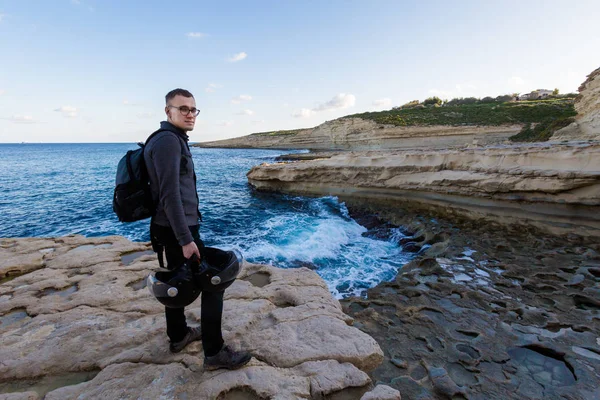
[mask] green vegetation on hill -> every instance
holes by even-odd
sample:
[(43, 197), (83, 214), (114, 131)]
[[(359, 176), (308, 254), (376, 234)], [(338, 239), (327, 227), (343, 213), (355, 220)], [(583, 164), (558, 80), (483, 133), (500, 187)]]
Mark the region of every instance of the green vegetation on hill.
[[(574, 106), (574, 100), (577, 95), (572, 93), (561, 95), (555, 94), (543, 100), (536, 100), (514, 101), (518, 94), (479, 98), (472, 97), (443, 100), (437, 97), (428, 98), (422, 102), (415, 100), (387, 111), (358, 113), (339, 118), (360, 118), (384, 125), (405, 126), (429, 126), (436, 125), (459, 126), (477, 125), (490, 126), (508, 124), (520, 124), (525, 125), (520, 133), (509, 138), (514, 141), (541, 141), (548, 140), (555, 131), (571, 123), (576, 113)], [(306, 129), (294, 129), (253, 133), (251, 136), (284, 136), (296, 134)]]
[(260, 132), (251, 134), (251, 136), (257, 135), (266, 136), (275, 136), (290, 135), (294, 135), (305, 129), (296, 129), (294, 130), (283, 130), (264, 132)]
[(568, 117), (566, 118), (551, 120), (547, 120), (537, 124), (533, 128), (531, 124), (526, 124), (519, 133), (509, 138), (511, 141), (518, 142), (533, 142), (546, 141), (550, 139), (554, 132), (569, 125), (576, 120), (572, 117)]
[(341, 118), (360, 118), (374, 121), (381, 124), (388, 124), (397, 126), (434, 125), (449, 125), (453, 126), (472, 125), (530, 124), (563, 119), (576, 115), (573, 98), (565, 98), (545, 100), (501, 102), (497, 101), (485, 102), (477, 101), (476, 103), (455, 105), (441, 104), (433, 97), (422, 103), (412, 102), (402, 107), (386, 111), (361, 113), (346, 116)]

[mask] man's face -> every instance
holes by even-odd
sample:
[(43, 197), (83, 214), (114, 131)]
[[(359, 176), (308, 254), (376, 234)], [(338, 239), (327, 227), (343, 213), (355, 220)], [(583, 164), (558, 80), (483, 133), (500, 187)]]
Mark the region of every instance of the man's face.
[(191, 111), (185, 115), (179, 110), (183, 109), (184, 111), (197, 109), (194, 97), (186, 97), (179, 95), (177, 95), (169, 101), (165, 109), (168, 119), (168, 121), (177, 127), (187, 132), (193, 130), (195, 125), (196, 117), (195, 113)]

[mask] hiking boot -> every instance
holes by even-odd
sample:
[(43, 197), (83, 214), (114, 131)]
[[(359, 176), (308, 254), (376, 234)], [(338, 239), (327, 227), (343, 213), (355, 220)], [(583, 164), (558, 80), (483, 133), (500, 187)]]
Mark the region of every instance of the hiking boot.
[(222, 368), (229, 369), (236, 369), (241, 367), (248, 363), (252, 357), (250, 353), (243, 351), (233, 351), (229, 346), (224, 345), (220, 351), (216, 355), (204, 358), (204, 366), (205, 370), (214, 370)]
[(176, 342), (170, 342), (170, 351), (173, 353), (177, 353), (181, 351), (190, 343), (201, 339), (201, 325), (192, 328), (188, 327), (188, 332), (184, 338), (180, 341)]

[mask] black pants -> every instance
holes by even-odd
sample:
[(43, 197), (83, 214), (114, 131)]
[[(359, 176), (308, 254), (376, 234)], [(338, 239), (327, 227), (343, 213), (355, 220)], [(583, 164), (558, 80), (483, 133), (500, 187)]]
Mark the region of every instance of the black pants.
[[(221, 327), (221, 323), (223, 308), (223, 296), (224, 292), (213, 293), (207, 292), (202, 292), (201, 297), (201, 322), (202, 340), (205, 356), (212, 356), (218, 353), (223, 345), (223, 341)], [(151, 227), (151, 235), (153, 242), (155, 241), (163, 245), (165, 249), (165, 255), (168, 269), (174, 269), (182, 265), (185, 260), (182, 248), (179, 244), (175, 235), (171, 228), (152, 224)], [(177, 342), (182, 340), (187, 333), (187, 326), (184, 308), (171, 308), (165, 307), (165, 311), (167, 330), (167, 334), (171, 342)], [(193, 238), (201, 253), (204, 245), (199, 235), (199, 225), (189, 227)]]

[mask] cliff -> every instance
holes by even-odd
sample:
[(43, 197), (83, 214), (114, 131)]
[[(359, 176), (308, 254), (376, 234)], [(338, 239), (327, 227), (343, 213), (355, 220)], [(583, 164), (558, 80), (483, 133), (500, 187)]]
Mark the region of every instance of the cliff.
[[(372, 385), (368, 373), (382, 361), (383, 353), (373, 338), (351, 326), (352, 319), (342, 312), (339, 302), (333, 298), (319, 275), (305, 268), (285, 270), (263, 265), (245, 264), (239, 278), (225, 293), (223, 332), (226, 343), (250, 351), (254, 357), (246, 367), (235, 371), (203, 371), (203, 353), (200, 341), (190, 344), (182, 353), (170, 354), (165, 329), (164, 308), (144, 287), (147, 274), (159, 266), (147, 243), (135, 243), (121, 237), (85, 238), (79, 235), (52, 239), (0, 239), (0, 399), (153, 398), (269, 398), (273, 399), (318, 398), (336, 394), (341, 398), (358, 399)], [(197, 324), (200, 318), (200, 299), (185, 309), (190, 325)], [(366, 397), (373, 399), (400, 399), (397, 391), (379, 389)]]
[(600, 235), (600, 217), (597, 211), (600, 204), (600, 144), (585, 143), (508, 145), (466, 149), (348, 152), (335, 155), (329, 158), (291, 163), (264, 164), (255, 167), (247, 174), (249, 183), (259, 190), (277, 191), (313, 195), (335, 195), (344, 198), (359, 198), (378, 199), (391, 202), (413, 203), (416, 207), (434, 208), (444, 213), (457, 212), (470, 217), (489, 216), (506, 222), (529, 223), (554, 231), (569, 227), (585, 234)]
[(600, 140), (600, 67), (589, 75), (584, 83), (578, 88), (580, 93), (575, 102), (575, 110), (578, 112), (574, 123), (558, 131), (552, 136), (551, 140)]
[(373, 121), (360, 118), (343, 118), (323, 123), (315, 128), (302, 130), (292, 134), (255, 134), (238, 138), (212, 142), (207, 142), (193, 145), (199, 147), (252, 148), (299, 149), (324, 150), (369, 150), (415, 148), (423, 147), (432, 148), (443, 148), (461, 146), (474, 143), (483, 144), (501, 143), (521, 130), (521, 125), (479, 126), (447, 126), (443, 125), (427, 126), (398, 126), (377, 123)]
[(542, 101), (512, 102), (490, 101), (475, 101), (471, 104), (451, 105), (418, 105), (407, 107), (402, 107), (380, 112), (368, 112), (346, 116), (335, 120), (326, 122), (314, 128), (286, 131), (264, 132), (233, 139), (195, 144), (199, 147), (305, 149), (322, 150), (373, 150), (388, 149), (460, 147), (476, 143), (482, 145), (500, 143), (517, 133), (523, 125), (535, 124), (546, 121), (568, 118), (575, 115), (572, 98), (560, 98)]

